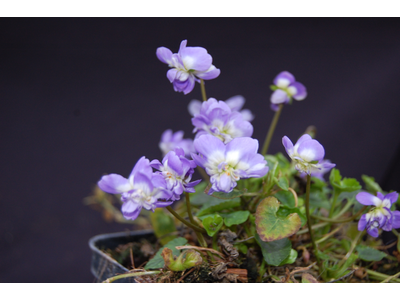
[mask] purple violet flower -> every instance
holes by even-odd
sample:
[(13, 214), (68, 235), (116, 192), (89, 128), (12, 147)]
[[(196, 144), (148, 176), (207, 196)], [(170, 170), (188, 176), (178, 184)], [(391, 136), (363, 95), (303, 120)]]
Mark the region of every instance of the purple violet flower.
[(174, 133), (171, 129), (167, 129), (169, 130), (164, 131), (162, 135), (161, 140), (159, 144), (159, 148), (160, 148), (164, 156), (169, 152), (176, 149), (178, 147), (183, 149), (186, 157), (190, 157), (190, 153), (191, 153), (195, 152), (192, 139), (183, 139), (184, 132), (182, 131), (178, 131)]
[(366, 192), (361, 192), (356, 195), (356, 200), (360, 203), (364, 205), (371, 205), (375, 206), (367, 214), (363, 214), (359, 221), (358, 226), (358, 230), (362, 232), (365, 228), (368, 234), (374, 237), (379, 237), (378, 228), (381, 228), (385, 231), (390, 231), (394, 229), (400, 228), (400, 211), (391, 211), (390, 209), (392, 204), (396, 202), (398, 198), (398, 193), (394, 192), (384, 195), (378, 191), (377, 196), (375, 196)]
[(200, 83), (199, 79), (210, 80), (219, 76), (220, 72), (212, 63), (212, 58), (210, 54), (208, 54), (206, 49), (201, 47), (186, 47), (187, 43), (187, 40), (182, 40), (178, 53), (173, 54), (170, 50), (164, 47), (159, 47), (156, 52), (158, 59), (162, 62), (168, 64), (171, 69), (167, 73), (167, 77), (173, 85), (175, 91), (187, 94), (193, 90), (196, 81)]
[(185, 153), (182, 148), (177, 148), (173, 151), (170, 151), (163, 159), (161, 164), (158, 160), (154, 160), (149, 164), (153, 167), (161, 172), (157, 172), (162, 175), (166, 182), (166, 188), (172, 192), (171, 200), (180, 200), (180, 195), (184, 192), (195, 193), (194, 186), (198, 184), (201, 180), (190, 182), (194, 169), (197, 165), (193, 160), (189, 160), (185, 157)]
[(300, 172), (310, 175), (314, 172), (326, 172), (333, 168), (336, 165), (323, 160), (325, 153), (323, 146), (317, 141), (307, 134), (302, 135), (294, 146), (291, 140), (286, 136), (283, 137), (282, 142), (284, 146), (287, 153), (290, 157), (295, 163), (295, 168)]
[[(229, 99), (225, 100), (225, 102), (229, 107), (232, 111), (237, 111), (241, 113), (243, 118), (243, 120), (251, 122), (254, 118), (254, 116), (249, 109), (241, 109), (243, 106), (245, 102), (245, 98), (241, 95), (237, 95), (237, 96), (230, 97)], [(188, 106), (188, 110), (190, 114), (194, 117), (199, 114), (201, 109), (202, 103), (203, 101), (196, 100), (192, 100), (189, 104)]]
[(273, 82), (272, 88), (274, 91), (271, 96), (271, 110), (277, 111), (280, 104), (286, 104), (290, 102), (292, 98), (298, 101), (304, 100), (307, 95), (307, 91), (304, 85), (299, 82), (295, 81), (295, 77), (290, 73), (286, 71), (283, 71), (276, 76)]
[(192, 154), (193, 159), (195, 160), (196, 164), (202, 167), (210, 177), (210, 181), (212, 185), (208, 193), (209, 195), (215, 192), (223, 192), (227, 193), (231, 192), (236, 185), (238, 180), (253, 177), (262, 177), (266, 175), (268, 171), (267, 163), (262, 155), (257, 153), (258, 149), (258, 141), (249, 137), (240, 137), (233, 139), (230, 143), (225, 144), (219, 139), (211, 135), (203, 135), (194, 141), (194, 147), (199, 154)]
[(195, 139), (202, 135), (207, 134), (215, 136), (225, 143), (227, 143), (238, 137), (250, 137), (253, 132), (253, 126), (247, 121), (243, 120), (242, 114), (236, 111), (232, 111), (230, 107), (223, 101), (218, 101), (213, 98), (211, 98), (201, 104), (200, 112), (192, 119), (192, 123), (195, 127), (193, 132), (197, 132)]
[(166, 183), (164, 178), (159, 174), (153, 173), (149, 160), (142, 156), (138, 161), (134, 167), (128, 179), (118, 174), (111, 174), (103, 176), (98, 183), (99, 188), (105, 192), (113, 194), (121, 194), (121, 201), (123, 202), (121, 210), (126, 219), (135, 220), (138, 216), (142, 208), (153, 211), (159, 207), (165, 207), (173, 203), (173, 201), (161, 201), (158, 199), (169, 199), (172, 195), (172, 193), (166, 189)]
[[(330, 171), (335, 165), (336, 164), (332, 164), (330, 160), (322, 160), (316, 165), (318, 165), (318, 169), (314, 169), (312, 170), (310, 175), (319, 179), (320, 180), (325, 181), (325, 179), (323, 177), (326, 173)], [(306, 177), (306, 173), (301, 173), (300, 176), (301, 177), (303, 178)]]

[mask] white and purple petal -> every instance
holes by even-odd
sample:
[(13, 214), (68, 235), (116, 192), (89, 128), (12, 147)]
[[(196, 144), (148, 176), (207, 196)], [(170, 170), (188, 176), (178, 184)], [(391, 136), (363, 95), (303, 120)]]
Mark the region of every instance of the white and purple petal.
[(132, 189), (132, 187), (130, 183), (129, 184), (129, 180), (118, 174), (108, 174), (110, 175), (106, 175), (102, 176), (102, 177), (98, 183), (99, 188), (105, 192), (112, 194), (120, 194), (124, 192), (126, 192)]

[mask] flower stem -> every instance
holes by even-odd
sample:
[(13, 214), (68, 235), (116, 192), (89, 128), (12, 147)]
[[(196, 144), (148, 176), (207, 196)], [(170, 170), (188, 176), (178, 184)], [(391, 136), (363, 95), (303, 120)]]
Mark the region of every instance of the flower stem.
[(315, 255), (317, 259), (318, 266), (320, 267), (320, 270), (322, 270), (322, 268), (320, 260), (318, 254), (318, 250), (313, 234), (311, 221), (309, 207), (310, 186), (311, 182), (311, 175), (307, 174), (307, 178), (306, 195), (305, 206), (306, 210), (307, 222), (310, 236)]
[(342, 219), (338, 219), (334, 218), (332, 219), (319, 216), (312, 216), (313, 218), (321, 220), (326, 222), (333, 223), (344, 223), (352, 221), (362, 214), (366, 209), (368, 207), (366, 206), (354, 215), (348, 218)]
[(183, 218), (177, 213), (169, 206), (166, 206), (167, 210), (179, 220), (187, 226), (191, 228), (197, 232), (206, 233), (206, 231), (204, 229), (197, 226), (187, 221)]
[(127, 273), (115, 276), (109, 278), (102, 282), (105, 283), (110, 283), (119, 279), (130, 277), (144, 276), (153, 275), (161, 273), (160, 271), (145, 271), (145, 272)]
[(337, 192), (336, 189), (335, 189), (333, 194), (331, 207), (330, 209), (329, 216), (327, 217), (332, 218), (332, 216), (333, 216), (336, 205), (337, 200), (340, 193), (341, 192)]
[(266, 155), (274, 132), (280, 115), (283, 108), (283, 104), (279, 104), (279, 107), (277, 111), (276, 111), (270, 126), (266, 137), (264, 142), (261, 154), (264, 156), (265, 155)]
[[(190, 222), (194, 225), (198, 225), (196, 221), (194, 219), (191, 210), (190, 197), (189, 193), (185, 192), (186, 202), (187, 210)], [(199, 242), (202, 247), (207, 248), (208, 246), (202, 234), (202, 233), (195, 231), (197, 237)]]
[(204, 80), (202, 79), (200, 79), (200, 83), (202, 96), (203, 101), (207, 101), (207, 98), (205, 88)]

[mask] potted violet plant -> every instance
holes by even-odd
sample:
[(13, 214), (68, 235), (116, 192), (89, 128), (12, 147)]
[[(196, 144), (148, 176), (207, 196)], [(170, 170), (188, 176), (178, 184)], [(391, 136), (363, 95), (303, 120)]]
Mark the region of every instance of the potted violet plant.
[[(283, 108), (294, 100), (300, 101), (306, 98), (307, 90), (291, 73), (284, 71), (276, 76), (272, 84), (271, 108), (275, 113), (263, 145), (253, 138), (252, 114), (248, 109), (241, 110), (245, 100), (239, 95), (222, 102), (206, 96), (204, 81), (217, 78), (221, 71), (212, 64), (212, 56), (203, 47), (188, 47), (185, 39), (181, 44), (177, 54), (164, 47), (157, 48), (156, 54), (159, 60), (169, 66), (167, 76), (175, 91), (189, 94), (200, 83), (203, 101), (192, 100), (188, 106), (195, 134), (194, 141), (183, 138), (183, 132), (164, 131), (159, 145), (164, 157), (162, 161), (139, 157), (129, 175), (110, 174), (102, 176), (92, 196), (85, 199), (87, 203), (101, 205), (105, 217), (121, 222), (134, 222), (150, 230), (93, 237), (89, 242), (93, 252), (92, 272), (100, 281), (178, 282), (400, 282), (400, 242), (398, 230), (400, 226), (399, 196), (396, 191), (383, 191), (371, 176), (362, 175), (364, 187), (354, 178), (343, 178), (333, 162), (325, 159), (325, 149), (315, 138), (315, 128), (309, 127), (296, 141), (286, 136), (282, 137), (282, 153), (269, 154), (268, 149)], [(388, 245), (382, 245), (381, 231), (392, 231), (395, 239)], [(192, 180), (194, 172), (200, 172), (201, 180)], [(323, 176), (329, 172), (329, 181)]]

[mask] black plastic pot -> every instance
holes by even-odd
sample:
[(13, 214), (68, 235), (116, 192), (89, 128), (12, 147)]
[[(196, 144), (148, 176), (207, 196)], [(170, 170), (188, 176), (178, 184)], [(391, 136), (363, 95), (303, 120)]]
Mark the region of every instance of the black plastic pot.
[[(122, 232), (98, 235), (93, 237), (89, 240), (89, 246), (92, 251), (92, 255), (91, 272), (99, 282), (101, 282), (116, 275), (128, 272), (128, 269), (123, 266), (115, 260), (103, 252), (102, 249), (109, 249), (113, 250), (121, 244), (138, 241), (139, 239), (155, 237), (152, 230), (139, 230), (141, 231)], [(113, 281), (115, 282), (122, 283), (135, 282), (134, 277), (129, 277)]]

